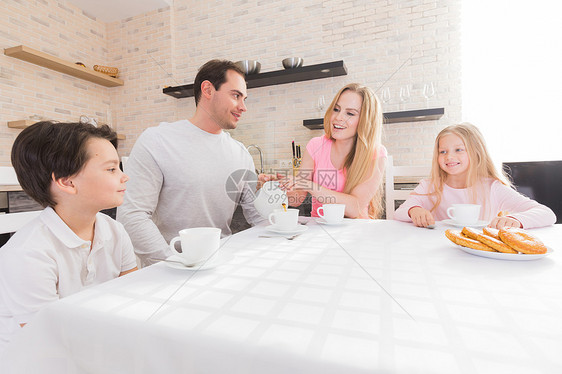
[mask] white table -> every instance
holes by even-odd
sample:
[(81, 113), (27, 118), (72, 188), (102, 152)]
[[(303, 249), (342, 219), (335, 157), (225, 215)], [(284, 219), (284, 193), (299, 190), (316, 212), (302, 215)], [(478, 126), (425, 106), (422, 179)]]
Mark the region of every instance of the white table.
[(429, 230), (394, 221), (347, 220), (343, 226), (324, 226), (309, 222), (309, 230), (294, 240), (257, 238), (265, 232), (264, 227), (256, 227), (233, 236), (220, 250), (235, 256), (217, 269), (197, 272), (173, 269), (163, 262), (56, 302), (42, 311), (16, 338), (6, 351), (13, 366), (2, 373), (308, 373), (562, 373), (562, 225), (532, 231), (556, 251), (549, 256), (535, 261), (502, 261), (473, 256), (458, 249), (443, 236), (445, 225)]

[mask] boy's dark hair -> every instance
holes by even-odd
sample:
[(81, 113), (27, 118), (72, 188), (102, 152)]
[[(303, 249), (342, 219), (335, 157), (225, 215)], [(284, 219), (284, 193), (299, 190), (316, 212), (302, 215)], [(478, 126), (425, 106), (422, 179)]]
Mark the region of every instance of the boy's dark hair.
[(50, 187), (53, 174), (55, 179), (72, 176), (81, 170), (90, 157), (87, 153), (86, 144), (89, 139), (96, 138), (108, 139), (117, 149), (117, 135), (109, 126), (105, 125), (98, 127), (89, 124), (75, 123), (59, 123), (47, 121), (43, 121), (32, 125), (21, 132), (14, 141), (11, 154), (11, 161), (17, 175), (18, 180), (21, 186), (26, 193), (44, 207), (49, 206), (54, 207), (56, 203), (50, 193)]
[(206, 80), (210, 81), (216, 90), (219, 90), (221, 85), (226, 81), (226, 73), (228, 70), (232, 70), (245, 77), (244, 73), (236, 64), (231, 61), (214, 59), (209, 61), (200, 67), (195, 79), (194, 86), (194, 94), (196, 106), (198, 105), (201, 95), (201, 84)]

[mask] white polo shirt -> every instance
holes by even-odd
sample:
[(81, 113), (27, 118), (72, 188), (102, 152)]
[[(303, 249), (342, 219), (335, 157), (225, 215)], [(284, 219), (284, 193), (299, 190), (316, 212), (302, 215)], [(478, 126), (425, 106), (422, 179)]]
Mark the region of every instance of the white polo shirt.
[(49, 303), (78, 292), (86, 287), (104, 282), (118, 277), (121, 272), (133, 269), (137, 265), (131, 241), (123, 226), (106, 215), (98, 212), (96, 219), (93, 244), (78, 237), (63, 221), (52, 208), (48, 207), (35, 219), (16, 232), (12, 237), (0, 250), (0, 352), (11, 339), (12, 335), (21, 329), (20, 324), (29, 322), (34, 314)]

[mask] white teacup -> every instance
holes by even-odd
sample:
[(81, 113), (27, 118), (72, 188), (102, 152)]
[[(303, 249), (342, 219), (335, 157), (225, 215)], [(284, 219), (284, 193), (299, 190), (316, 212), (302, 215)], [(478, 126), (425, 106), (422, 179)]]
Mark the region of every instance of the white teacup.
[[(209, 227), (199, 227), (197, 228), (190, 228), (179, 231), (179, 236), (174, 238), (170, 242), (170, 249), (181, 257), (186, 265), (192, 265), (207, 260), (219, 249), (220, 241), (221, 229)], [(182, 253), (178, 252), (175, 248), (175, 243), (181, 239), (181, 243)]]
[(344, 218), (345, 208), (345, 204), (325, 204), (317, 209), (317, 213), (319, 217), (323, 218), (327, 223), (333, 223), (333, 224), (342, 222)]
[(297, 228), (299, 211), (298, 209), (287, 209), (286, 211), (283, 209), (275, 209), (274, 212), (269, 215), (269, 222), (277, 228), (277, 229), (285, 231), (293, 230)]
[(454, 204), (447, 209), (447, 214), (453, 221), (459, 225), (468, 226), (476, 224), (478, 222), (480, 213), (481, 206), (476, 204)]
[(276, 209), (281, 207), (283, 203), (287, 205), (288, 199), (286, 192), (279, 187), (279, 181), (269, 181), (265, 183), (257, 193), (257, 197), (254, 201), (254, 205), (256, 209), (264, 218), (268, 218), (271, 213)]

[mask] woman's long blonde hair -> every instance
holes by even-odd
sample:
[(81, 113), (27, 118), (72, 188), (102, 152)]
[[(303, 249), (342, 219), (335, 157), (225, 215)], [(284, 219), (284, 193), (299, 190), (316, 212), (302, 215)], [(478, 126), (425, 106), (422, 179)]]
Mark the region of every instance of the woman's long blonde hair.
[(438, 207), (442, 200), (443, 188), (448, 174), (440, 168), (438, 159), (439, 157), (439, 142), (442, 137), (452, 134), (461, 138), (466, 148), (469, 160), (469, 166), (467, 176), (466, 185), (469, 189), (471, 193), (471, 202), (476, 203), (478, 194), (484, 196), (484, 205), (486, 205), (488, 193), (483, 190), (484, 186), (482, 182), (490, 178), (498, 181), (508, 186), (512, 186), (503, 173), (498, 172), (490, 156), (483, 136), (477, 127), (467, 122), (446, 127), (437, 136), (435, 142), (432, 162), (431, 177), (431, 184), (433, 189), (429, 194), (434, 203), (431, 211), (433, 211)]
[[(327, 137), (333, 140), (331, 128), (331, 119), (334, 108), (343, 92), (350, 91), (359, 94), (362, 98), (362, 105), (353, 148), (347, 156), (344, 165), (344, 172), (346, 176), (346, 180), (343, 192), (349, 194), (358, 185), (370, 177), (377, 162), (379, 148), (381, 143), (383, 119), (382, 107), (378, 98), (374, 92), (368, 87), (356, 83), (352, 83), (343, 87), (336, 95), (327, 109), (324, 119), (324, 129)], [(378, 217), (382, 209), (381, 198), (382, 184), (369, 204), (368, 213), (370, 218), (374, 218)]]

